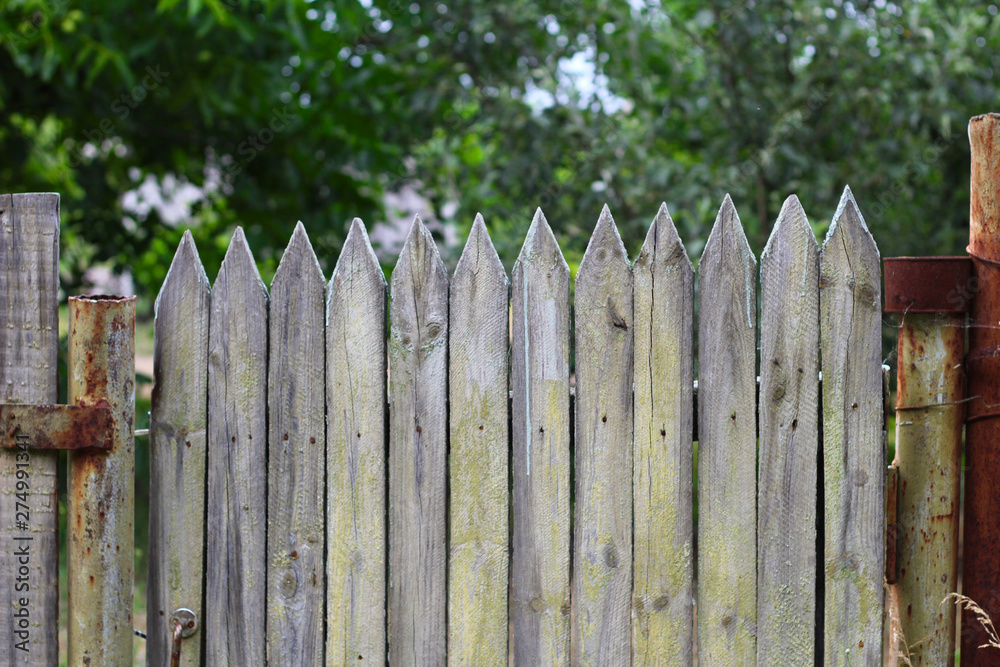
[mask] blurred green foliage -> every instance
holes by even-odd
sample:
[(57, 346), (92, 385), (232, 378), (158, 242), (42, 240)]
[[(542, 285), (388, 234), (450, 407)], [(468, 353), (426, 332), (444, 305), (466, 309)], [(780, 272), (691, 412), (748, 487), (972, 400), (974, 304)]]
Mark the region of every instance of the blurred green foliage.
[[(234, 225), (243, 224), (267, 280), (297, 219), (303, 219), (329, 274), (351, 218), (384, 219), (384, 195), (408, 184), (430, 200), (438, 218), (465, 230), (482, 210), (505, 263), (513, 262), (535, 206), (542, 205), (573, 266), (578, 262), (602, 204), (609, 202), (630, 253), (636, 252), (659, 202), (666, 200), (693, 257), (697, 257), (723, 195), (731, 192), (756, 252), (760, 251), (784, 197), (797, 192), (819, 233), (825, 229), (844, 185), (850, 183), (884, 255), (960, 253), (967, 233), (968, 187), (967, 120), (997, 105), (1000, 36), (996, 5), (985, 2), (831, 0), (827, 2), (546, 0), (403, 2), (394, 0), (161, 0), (155, 5), (117, 0), (6, 0), (0, 21), (0, 191), (59, 191), (63, 196), (63, 282), (72, 288), (84, 268), (100, 259), (131, 269), (149, 308), (184, 228), (192, 227), (210, 277), (215, 275)], [(150, 178), (169, 190), (192, 184), (200, 194), (180, 220), (129, 204), (128, 193)]]

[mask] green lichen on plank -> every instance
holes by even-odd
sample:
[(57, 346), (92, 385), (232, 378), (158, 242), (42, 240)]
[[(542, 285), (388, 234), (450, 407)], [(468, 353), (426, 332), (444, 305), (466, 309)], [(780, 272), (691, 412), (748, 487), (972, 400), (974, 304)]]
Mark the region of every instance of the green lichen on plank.
[(635, 359), (634, 365), (635, 399), (633, 490), (634, 501), (633, 658), (634, 665), (688, 665), (692, 663), (693, 583), (692, 543), (693, 539), (691, 491), (692, 487), (692, 361), (693, 270), (664, 204), (662, 205), (648, 232), (638, 260), (634, 263)]
[(851, 654), (855, 662), (870, 663), (881, 660), (884, 550), (884, 476), (885, 456), (882, 433), (881, 343), (879, 255), (849, 189), (846, 188), (821, 254), (821, 340), (824, 378), (823, 387), (825, 514), (825, 640), (827, 664), (843, 665)]

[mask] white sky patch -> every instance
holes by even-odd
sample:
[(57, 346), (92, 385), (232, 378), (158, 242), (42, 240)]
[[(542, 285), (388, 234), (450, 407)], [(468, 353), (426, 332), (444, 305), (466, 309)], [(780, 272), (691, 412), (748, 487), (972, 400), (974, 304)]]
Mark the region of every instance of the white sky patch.
[[(146, 174), (137, 187), (126, 192), (122, 197), (122, 207), (127, 215), (139, 221), (144, 221), (151, 211), (156, 210), (161, 220), (167, 225), (192, 224), (196, 222), (192, 213), (192, 207), (206, 199), (208, 195), (220, 189), (221, 185), (221, 171), (216, 165), (209, 165), (205, 170), (205, 182), (201, 187), (167, 173), (161, 180), (152, 174)], [(130, 177), (135, 180), (142, 176), (130, 170)]]
[(524, 99), (536, 114), (557, 104), (568, 105), (576, 98), (578, 108), (587, 108), (595, 102), (599, 102), (607, 113), (614, 113), (623, 110), (628, 111), (632, 106), (630, 101), (612, 93), (608, 87), (609, 81), (606, 75), (599, 71), (596, 62), (597, 56), (595, 47), (591, 46), (569, 58), (560, 59), (556, 71), (556, 88), (555, 93), (541, 88), (529, 80), (525, 86)]

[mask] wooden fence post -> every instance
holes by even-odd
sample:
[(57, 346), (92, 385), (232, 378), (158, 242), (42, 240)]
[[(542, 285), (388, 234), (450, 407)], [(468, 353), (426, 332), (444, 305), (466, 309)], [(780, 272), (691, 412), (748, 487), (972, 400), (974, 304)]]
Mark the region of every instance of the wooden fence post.
[(510, 573), (511, 660), (517, 665), (566, 665), (570, 657), (570, 499), (569, 268), (540, 208), (535, 214), (512, 272), (512, 551)]
[(430, 233), (417, 216), (409, 232), (391, 280), (389, 356), (390, 374), (389, 527), (390, 590), (389, 595), (390, 664), (442, 664), (446, 659), (446, 512), (448, 293), (448, 275)]
[(124, 665), (132, 662), (134, 525), (134, 429), (135, 297), (91, 296), (69, 298), (69, 350), (68, 355), (69, 403), (90, 406), (100, 399), (108, 401), (114, 417), (114, 438), (110, 452), (78, 450), (68, 454), (68, 594), (69, 604), (68, 663), (74, 665)]
[(691, 665), (693, 660), (693, 439), (693, 327), (694, 271), (664, 203), (650, 226), (634, 268), (634, 435), (633, 439), (634, 561), (632, 612), (633, 665)]
[(326, 393), (328, 422), (327, 435), (327, 621), (326, 664), (384, 664), (386, 645), (386, 282), (361, 220), (354, 219), (327, 289)]
[(881, 275), (878, 250), (849, 188), (845, 190), (822, 249), (820, 260), (820, 301), (821, 325), (825, 540), (824, 664), (834, 666), (879, 664), (882, 659), (883, 592), (885, 536), (884, 487), (886, 465), (884, 452), (881, 362)]
[(633, 353), (632, 273), (628, 257), (609, 210), (605, 204), (580, 266), (575, 284), (576, 394), (575, 486), (572, 633), (572, 662), (576, 665), (627, 665), (631, 659), (632, 513)]
[(761, 345), (759, 419), (758, 544), (757, 665), (812, 665), (815, 649), (816, 571), (816, 512), (818, 439), (819, 273), (819, 248), (797, 197), (793, 195), (786, 199), (761, 258)]
[(699, 662), (705, 664), (748, 665), (756, 661), (757, 566), (756, 553), (756, 262), (731, 199), (727, 194), (708, 240), (699, 267), (699, 450), (698, 454), (699, 544), (698, 617), (697, 630)]
[(209, 360), (207, 552), (205, 607), (205, 661), (212, 665), (265, 665), (266, 493), (266, 472), (267, 432), (266, 426), (268, 311), (268, 296), (242, 229), (237, 227), (211, 293)]
[(325, 551), (324, 501), (325, 489), (325, 279), (301, 221), (296, 226), (271, 285), (268, 369), (268, 405), (267, 614), (268, 664), (273, 667), (281, 665), (317, 665), (323, 663), (325, 579), (324, 565)]
[[(58, 569), (57, 452), (2, 450), (0, 454), (0, 526), (3, 542), (0, 553), (0, 634), (6, 638), (0, 645), (0, 664), (22, 667), (57, 664), (58, 656)], [(55, 404), (58, 398), (57, 384), (59, 261), (59, 197), (57, 193), (0, 195), (0, 383), (4, 403)], [(28, 519), (20, 523), (18, 500), (18, 481), (27, 482)], [(29, 552), (28, 563), (19, 563), (18, 552), (23, 546)], [(20, 478), (18, 470), (27, 471)], [(24, 469), (18, 463), (29, 463)]]
[[(150, 479), (147, 611), (147, 658), (150, 665), (164, 667), (169, 664), (173, 629), (171, 618), (177, 609), (191, 609), (202, 626), (204, 622), (203, 602), (207, 452), (206, 447), (210, 286), (190, 232), (185, 232), (156, 301), (154, 332), (154, 382), (150, 420)], [(181, 666), (190, 667), (201, 665), (202, 631), (182, 643)]]
[(450, 287), (449, 327), (450, 535), (448, 627), (448, 663), (454, 665), (503, 665), (507, 663), (508, 621), (509, 504), (508, 499), (508, 282), (504, 268), (490, 239), (482, 217), (477, 215)]

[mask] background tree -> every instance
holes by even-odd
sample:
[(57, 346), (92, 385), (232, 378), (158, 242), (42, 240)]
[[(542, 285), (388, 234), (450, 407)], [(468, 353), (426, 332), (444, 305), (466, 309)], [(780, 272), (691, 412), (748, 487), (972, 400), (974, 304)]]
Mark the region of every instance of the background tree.
[[(0, 14), (0, 179), (6, 191), (54, 190), (63, 193), (65, 281), (71, 286), (90, 262), (105, 259), (132, 270), (142, 296), (155, 295), (183, 227), (192, 227), (212, 276), (235, 223), (244, 224), (266, 277), (273, 269), (295, 220), (305, 220), (327, 271), (332, 267), (350, 219), (384, 220), (384, 194), (408, 185), (429, 199), (439, 220), (466, 230), (476, 211), (483, 211), (506, 263), (512, 262), (535, 206), (543, 205), (573, 264), (579, 259), (602, 203), (609, 202), (633, 255), (660, 200), (667, 201), (695, 258), (724, 193), (731, 192), (758, 253), (786, 194), (797, 192), (819, 233), (826, 227), (844, 184), (850, 182), (885, 255), (958, 253), (965, 244), (968, 202), (966, 122), (996, 103), (1000, 37), (995, 4), (980, 3), (788, 0), (776, 3), (675, 0), (624, 3), (593, 0), (408, 3), (392, 0), (161, 0), (155, 9), (120, 0), (9, 0)], [(158, 201), (163, 192), (182, 203), (171, 208)]]

